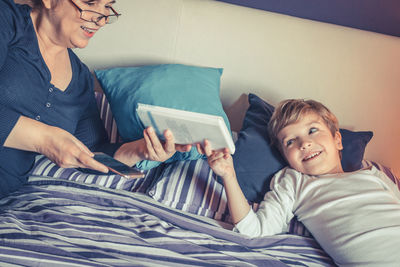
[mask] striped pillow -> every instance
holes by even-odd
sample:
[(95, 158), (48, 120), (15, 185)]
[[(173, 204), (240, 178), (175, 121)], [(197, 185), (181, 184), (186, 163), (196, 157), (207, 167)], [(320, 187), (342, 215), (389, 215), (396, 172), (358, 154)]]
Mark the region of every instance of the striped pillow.
[(205, 159), (197, 159), (199, 160), (173, 162), (165, 165), (165, 167), (156, 180), (154, 186), (149, 190), (148, 194), (158, 201), (170, 207), (203, 216), (226, 222), (230, 221), (226, 195), (223, 185), (217, 182), (216, 177)]
[(117, 125), (111, 111), (110, 105), (105, 95), (101, 92), (95, 92), (95, 96), (100, 114), (100, 118), (102, 119), (106, 132), (111, 143), (122, 142), (122, 140), (118, 132)]

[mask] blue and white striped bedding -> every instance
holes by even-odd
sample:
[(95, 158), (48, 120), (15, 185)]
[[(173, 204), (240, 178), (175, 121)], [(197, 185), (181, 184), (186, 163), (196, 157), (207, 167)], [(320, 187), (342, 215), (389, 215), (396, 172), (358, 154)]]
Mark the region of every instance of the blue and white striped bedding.
[[(36, 163), (34, 168), (32, 174), (38, 176), (45, 176), (89, 184), (93, 184), (108, 188), (144, 193), (151, 197), (158, 202), (172, 208), (221, 221), (221, 224), (225, 222), (229, 223), (230, 219), (225, 190), (222, 185), (217, 182), (216, 177), (208, 165), (206, 160), (201, 159), (190, 161), (184, 161), (167, 164), (162, 164), (158, 167), (147, 171), (144, 178), (134, 179), (129, 179), (116, 175), (100, 175), (86, 174), (74, 169), (61, 168), (42, 155), (36, 157)], [(289, 233), (299, 235), (310, 237), (311, 235), (307, 229), (299, 222), (294, 218), (291, 223)], [(258, 204), (253, 202), (252, 207), (257, 210)]]
[(314, 266), (333, 266), (331, 259), (324, 253), (313, 239), (294, 235), (280, 235), (269, 237), (250, 239), (219, 226), (217, 221), (172, 209), (158, 203), (146, 195), (67, 180), (36, 176), (32, 176), (26, 186), (9, 196), (0, 200), (0, 266), (165, 266)]

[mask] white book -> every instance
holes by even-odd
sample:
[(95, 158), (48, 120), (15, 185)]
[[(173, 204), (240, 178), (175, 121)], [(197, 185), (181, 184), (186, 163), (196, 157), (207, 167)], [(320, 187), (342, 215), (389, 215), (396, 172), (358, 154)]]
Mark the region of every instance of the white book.
[(219, 116), (212, 115), (176, 109), (144, 104), (139, 103), (136, 111), (145, 128), (152, 126), (155, 130), (158, 136), (163, 140), (163, 134), (166, 129), (170, 129), (174, 136), (176, 144), (191, 144), (202, 143), (205, 139), (209, 140), (213, 149), (228, 148), (232, 155), (235, 151), (235, 146), (231, 134), (228, 129), (223, 118)]

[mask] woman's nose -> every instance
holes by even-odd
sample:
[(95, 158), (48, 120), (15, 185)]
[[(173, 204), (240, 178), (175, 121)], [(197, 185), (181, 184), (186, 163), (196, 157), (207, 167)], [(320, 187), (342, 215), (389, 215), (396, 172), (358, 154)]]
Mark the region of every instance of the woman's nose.
[(106, 20), (108, 19), (107, 17), (103, 17), (101, 18), (97, 21), (95, 23), (96, 25), (102, 27), (106, 24)]

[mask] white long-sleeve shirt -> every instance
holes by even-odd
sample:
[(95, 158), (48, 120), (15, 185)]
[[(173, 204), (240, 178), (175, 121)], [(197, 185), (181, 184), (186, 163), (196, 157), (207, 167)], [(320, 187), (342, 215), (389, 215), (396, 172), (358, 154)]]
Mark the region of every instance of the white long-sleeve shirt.
[(271, 191), (267, 193), (256, 213), (252, 210), (235, 226), (235, 230), (252, 237), (270, 235), (287, 232), (290, 221), (294, 215), (304, 224), (321, 246), (333, 259), (339, 266), (400, 266), (400, 192), (396, 186), (385, 174), (374, 167), (358, 171), (338, 174), (315, 176), (305, 175), (290, 168), (286, 168), (277, 173), (271, 183)]

